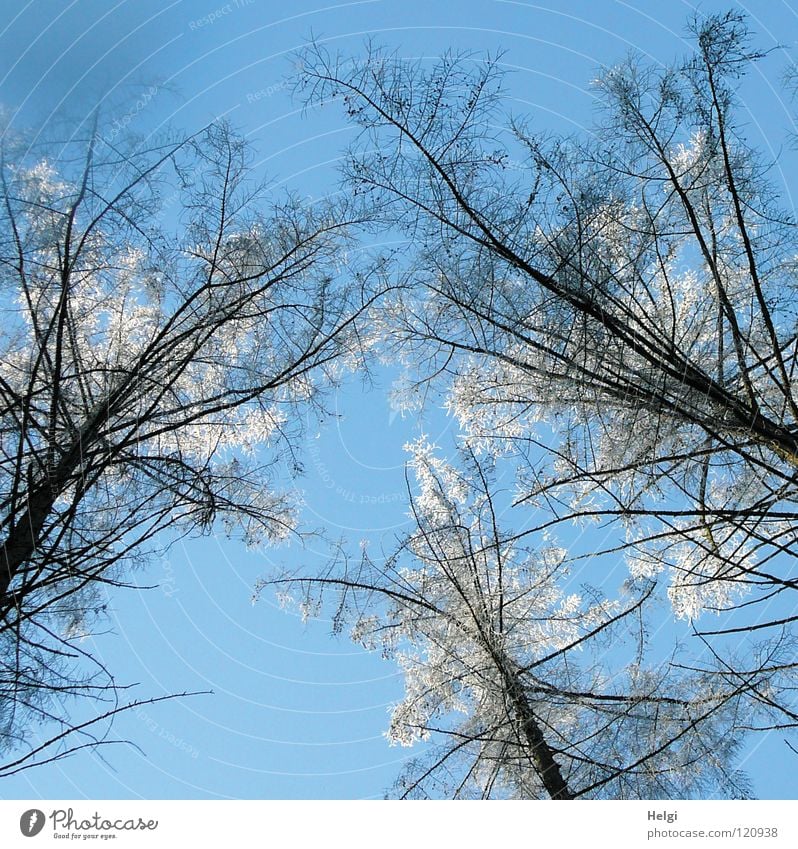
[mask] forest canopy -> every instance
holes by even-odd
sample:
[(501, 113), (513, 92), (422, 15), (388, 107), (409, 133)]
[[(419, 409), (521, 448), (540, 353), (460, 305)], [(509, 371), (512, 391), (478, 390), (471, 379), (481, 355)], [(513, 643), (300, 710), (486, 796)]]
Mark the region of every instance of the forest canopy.
[[(463, 461), (454, 468), (427, 447), (413, 447), (413, 529), (384, 568), (367, 560), (297, 582), (307, 594), (337, 588), (358, 637), (396, 640), (407, 689), (389, 734), (403, 744), (433, 732), (442, 746), (401, 784), (400, 795), (439, 793), (480, 796), (645, 798), (745, 794), (744, 784), (733, 770), (735, 748), (751, 730), (790, 729), (795, 723), (795, 529), (798, 470), (798, 406), (793, 384), (796, 365), (796, 223), (770, 183), (770, 163), (746, 142), (736, 91), (742, 78), (761, 58), (742, 15), (731, 13), (694, 20), (687, 58), (662, 69), (633, 55), (595, 80), (601, 104), (594, 133), (560, 138), (531, 131), (528, 121), (508, 113), (499, 59), (450, 54), (435, 63), (412, 61), (373, 45), (365, 58), (337, 57), (318, 43), (303, 54), (301, 90), (308, 103), (338, 102), (357, 132), (343, 166), (343, 181), (377, 229), (401, 232), (414, 247), (396, 274), (408, 285), (386, 306), (382, 352), (405, 363), (403, 389), (406, 411), (440, 397), (459, 425)], [(693, 636), (667, 661), (647, 662), (646, 626), (662, 598)], [(641, 621), (634, 659), (623, 663), (605, 648), (586, 672), (580, 669), (590, 640), (634, 613)], [(587, 558), (591, 576), (612, 574), (620, 561), (628, 577), (612, 601), (561, 595), (568, 572)], [(527, 516), (520, 527), (503, 529), (489, 470), (496, 463), (516, 465), (515, 507)], [(575, 523), (593, 525), (602, 544), (588, 553), (551, 543)]]
[[(354, 59), (314, 42), (296, 57), (295, 94), (308, 110), (333, 104), (350, 129), (337, 192), (322, 202), (282, 193), (255, 178), (250, 145), (227, 122), (149, 142), (103, 127), (100, 113), (64, 144), (5, 133), (0, 168), (0, 308), (3, 314), (0, 396), (0, 777), (109, 742), (106, 720), (156, 697), (133, 700), (83, 644), (105, 615), (106, 592), (135, 586), (154, 558), (184, 537), (220, 533), (254, 547), (311, 539), (331, 552), (325, 564), (265, 575), (256, 587), (310, 618), (325, 616), (367, 650), (381, 652), (399, 670), (405, 687), (384, 732), (391, 744), (419, 749), (389, 792), (399, 798), (747, 798), (752, 792), (740, 756), (753, 735), (778, 730), (790, 748), (795, 726), (798, 454), (796, 221), (773, 183), (773, 163), (748, 141), (738, 88), (764, 56), (744, 17), (734, 12), (694, 19), (686, 56), (665, 67), (633, 54), (592, 81), (599, 106), (591, 131), (559, 137), (512, 111), (501, 57), (450, 52), (436, 59), (410, 59), (372, 44)], [(413, 417), (442, 406), (457, 429), (455, 451), (421, 437), (408, 444), (406, 531), (383, 541), (383, 552), (306, 524), (299, 492), (307, 420), (322, 423), (330, 392), (354, 374), (367, 383), (385, 365), (402, 370), (390, 396), (396, 411)], [(72, 720), (76, 701), (98, 706), (94, 721)], [(56, 728), (42, 745), (29, 742), (31, 727)]]

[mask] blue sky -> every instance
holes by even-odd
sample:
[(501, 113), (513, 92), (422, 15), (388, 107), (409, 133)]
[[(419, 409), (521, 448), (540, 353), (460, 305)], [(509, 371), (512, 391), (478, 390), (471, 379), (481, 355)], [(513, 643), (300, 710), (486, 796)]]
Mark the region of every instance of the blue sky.
[[(252, 141), (257, 152), (255, 168), (305, 196), (319, 198), (333, 189), (335, 161), (350, 133), (333, 109), (307, 115), (290, 99), (291, 54), (313, 35), (345, 53), (361, 53), (367, 36), (410, 56), (434, 57), (450, 48), (493, 52), (503, 48), (514, 111), (532, 116), (535, 127), (575, 133), (589, 127), (594, 101), (589, 85), (597, 70), (636, 48), (656, 62), (666, 62), (684, 51), (684, 23), (696, 7), (693, 3), (604, 0), (534, 3), (493, 0), (450, 2), (375, 0), (348, 3), (298, 2), (291, 7), (267, 1), (43, 0), (27, 3), (5, 0), (0, 13), (0, 99), (20, 126), (51, 127), (60, 115), (80, 119), (99, 101), (110, 124), (151, 133), (170, 125), (189, 132), (224, 114)], [(0, 795), (6, 798), (350, 798), (381, 797), (410, 753), (384, 742), (389, 706), (402, 692), (393, 666), (341, 639), (330, 639), (328, 622), (305, 624), (278, 608), (269, 594), (252, 604), (254, 582), (275, 568), (321, 559), (322, 549), (292, 547), (252, 553), (219, 536), (175, 545), (167, 560), (156, 560), (140, 581), (160, 588), (113, 594), (108, 630), (92, 646), (122, 682), (141, 682), (133, 694), (144, 697), (182, 690), (214, 690), (214, 694), (149, 707), (119, 719), (113, 733), (138, 745), (108, 747), (101, 758), (87, 753), (1, 782)], [(305, 523), (351, 539), (391, 540), (407, 523), (403, 444), (424, 432), (447, 449), (456, 426), (437, 410), (423, 424), (393, 415), (384, 394), (393, 375), (386, 370), (371, 389), (354, 379), (330, 399), (335, 413), (320, 427), (309, 421), (305, 455)], [(786, 102), (778, 82), (798, 39), (798, 0), (759, 0), (749, 3), (701, 3), (702, 13), (734, 6), (749, 13), (761, 47), (782, 46), (752, 76), (741, 91), (751, 141), (784, 162), (773, 175), (790, 206), (795, 172), (792, 150), (780, 148), (792, 126), (793, 103)], [(779, 749), (773, 738), (752, 751), (747, 764), (759, 795), (772, 798), (796, 795), (766, 763)]]

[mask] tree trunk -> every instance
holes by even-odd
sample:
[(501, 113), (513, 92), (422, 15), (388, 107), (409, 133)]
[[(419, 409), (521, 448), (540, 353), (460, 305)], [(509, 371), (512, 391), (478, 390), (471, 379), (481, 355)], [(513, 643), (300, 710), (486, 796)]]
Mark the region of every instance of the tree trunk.
[(554, 756), (554, 752), (547, 742), (527, 697), (514, 665), (501, 649), (498, 656), (500, 671), (505, 682), (506, 691), (519, 722), (522, 741), (528, 743), (535, 768), (550, 798), (554, 800), (571, 800), (575, 798), (568, 785)]
[(41, 541), (42, 531), (56, 501), (66, 488), (80, 464), (86, 457), (99, 425), (108, 416), (104, 410), (98, 410), (87, 421), (52, 471), (48, 470), (43, 480), (30, 488), (27, 494), (27, 507), (19, 518), (15, 520), (7, 537), (0, 547), (0, 600), (5, 600), (10, 585), (22, 566), (31, 558)]

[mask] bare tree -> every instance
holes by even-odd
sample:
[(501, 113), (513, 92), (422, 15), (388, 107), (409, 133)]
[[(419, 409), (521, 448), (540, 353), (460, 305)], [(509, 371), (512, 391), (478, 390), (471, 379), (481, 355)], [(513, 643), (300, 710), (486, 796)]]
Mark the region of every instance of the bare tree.
[(501, 497), (489, 467), (468, 450), (460, 469), (443, 460), (422, 440), (411, 447), (416, 486), (411, 498), (412, 529), (388, 560), (372, 560), (367, 552), (356, 563), (340, 557), (324, 575), (288, 576), (264, 584), (277, 587), (284, 601), (297, 603), (306, 616), (315, 615), (327, 595), (333, 595), (334, 629), (349, 625), (353, 639), (396, 660), (405, 680), (405, 696), (394, 708), (387, 738), (406, 747), (428, 739), (426, 754), (410, 763), (393, 790), (401, 798), (613, 798), (746, 797), (748, 781), (733, 766), (745, 734), (744, 726), (761, 713), (750, 694), (776, 683), (771, 672), (757, 673), (744, 682), (721, 668), (691, 668), (684, 657), (652, 660), (646, 634), (654, 621), (655, 581), (627, 581), (613, 601), (591, 587), (576, 587), (567, 550), (543, 534), (509, 533), (503, 529)]
[[(559, 139), (532, 135), (525, 122), (504, 113), (499, 60), (447, 55), (431, 68), (372, 47), (364, 60), (348, 61), (313, 46), (303, 57), (302, 89), (310, 102), (338, 99), (360, 132), (348, 155), (344, 181), (383, 227), (400, 228), (415, 247), (402, 272), (414, 291), (396, 303), (385, 345), (407, 361), (406, 404), (412, 407), (437, 385), (474, 450), (511, 455), (520, 463), (518, 502), (546, 510), (537, 531), (577, 519), (601, 524), (608, 559), (623, 554), (635, 579), (668, 579), (668, 594), (677, 617), (701, 621), (697, 636), (742, 687), (761, 673), (787, 675), (795, 669), (794, 608), (798, 471), (798, 403), (793, 385), (798, 356), (796, 332), (796, 225), (780, 208), (761, 156), (748, 145), (739, 127), (736, 87), (760, 54), (752, 49), (745, 19), (730, 13), (693, 22), (694, 49), (684, 61), (667, 68), (652, 68), (636, 57), (604, 72), (597, 83), (603, 104), (593, 138)], [(788, 687), (777, 702), (765, 686), (753, 694), (766, 707), (778, 706), (777, 726), (791, 726), (798, 716)], [(710, 613), (720, 616), (719, 625), (705, 624)]]
[(0, 388), (0, 751), (25, 743), (30, 728), (41, 719), (61, 723), (49, 746), (34, 750), (9, 764), (15, 769), (40, 762), (70, 746), (92, 742), (69, 732), (91, 733), (93, 721), (75, 729), (69, 717), (70, 698), (112, 699), (106, 718), (120, 708), (114, 676), (86, 654), (79, 642), (102, 612), (104, 587), (124, 585), (133, 569), (178, 536), (224, 528), (252, 545), (283, 538), (295, 528), (295, 510), (287, 483), (298, 462), (292, 453), (300, 405), (318, 403), (321, 392), (360, 357), (359, 324), (377, 289), (353, 267), (344, 270), (336, 258), (346, 243), (350, 213), (345, 204), (321, 203), (309, 208), (289, 198), (275, 201), (249, 174), (249, 150), (229, 127), (216, 124), (191, 137), (147, 148), (97, 131), (48, 149), (11, 140), (3, 150), (0, 253), (0, 301), (3, 327)]

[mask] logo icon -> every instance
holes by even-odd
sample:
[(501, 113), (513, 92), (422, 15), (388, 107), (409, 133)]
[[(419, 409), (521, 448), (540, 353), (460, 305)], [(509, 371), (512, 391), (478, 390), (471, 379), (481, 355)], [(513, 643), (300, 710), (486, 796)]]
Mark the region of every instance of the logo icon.
[(30, 809), (22, 814), (20, 821), (20, 829), (23, 835), (29, 837), (33, 837), (39, 834), (45, 825), (45, 815), (41, 810), (35, 809)]

